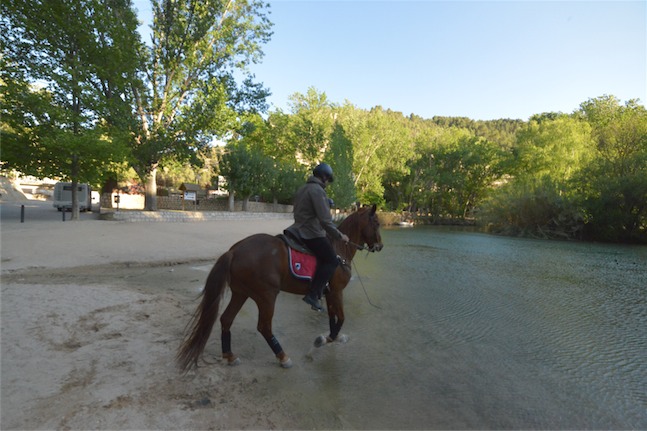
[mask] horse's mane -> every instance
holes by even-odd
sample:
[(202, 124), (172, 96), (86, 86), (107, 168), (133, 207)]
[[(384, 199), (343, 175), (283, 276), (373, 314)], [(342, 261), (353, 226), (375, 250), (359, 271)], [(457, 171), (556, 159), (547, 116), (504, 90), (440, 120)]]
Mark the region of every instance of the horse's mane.
[(338, 228), (342, 231), (347, 233), (352, 232), (356, 229), (359, 224), (360, 216), (365, 212), (371, 208), (369, 207), (365, 207), (359, 209), (348, 216), (340, 223)]

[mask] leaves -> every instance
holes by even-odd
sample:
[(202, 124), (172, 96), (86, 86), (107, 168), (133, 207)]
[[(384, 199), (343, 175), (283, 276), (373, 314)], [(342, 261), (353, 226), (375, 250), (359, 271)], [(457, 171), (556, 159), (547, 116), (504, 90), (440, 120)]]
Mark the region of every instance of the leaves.
[[(28, 174), (69, 178), (75, 181), (98, 181), (111, 163), (120, 163), (126, 155), (121, 139), (124, 135), (111, 129), (126, 126), (120, 120), (129, 110), (125, 94), (129, 76), (134, 76), (133, 50), (137, 47), (136, 17), (126, 2), (94, 0), (73, 1), (57, 0), (42, 2), (33, 0), (2, 2), (2, 31), (0, 36), (5, 52), (2, 59), (2, 97), (3, 129), (10, 133), (3, 143), (3, 160), (8, 166)], [(121, 20), (107, 19), (107, 14), (119, 16)]]
[[(260, 2), (247, 0), (234, 1), (222, 0), (201, 1), (193, 0), (152, 0), (154, 19), (151, 47), (146, 52), (141, 73), (144, 85), (134, 89), (140, 126), (132, 143), (137, 161), (136, 169), (142, 178), (147, 177), (154, 182), (154, 173), (161, 160), (172, 153), (179, 158), (187, 158), (192, 151), (209, 145), (214, 138), (223, 138), (231, 135), (238, 125), (238, 120), (248, 113), (266, 109), (265, 98), (269, 93), (261, 85), (253, 82), (253, 76), (247, 74), (239, 87), (234, 78), (235, 70), (245, 74), (249, 64), (259, 61), (263, 54), (260, 46), (270, 39), (272, 25), (265, 14), (266, 5)], [(147, 209), (154, 209), (152, 202), (147, 193)]]

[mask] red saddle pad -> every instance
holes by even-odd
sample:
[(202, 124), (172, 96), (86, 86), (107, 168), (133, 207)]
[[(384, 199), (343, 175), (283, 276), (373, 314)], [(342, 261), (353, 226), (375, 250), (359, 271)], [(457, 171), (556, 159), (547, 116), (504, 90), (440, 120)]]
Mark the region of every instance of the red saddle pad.
[(316, 268), (316, 257), (310, 254), (306, 254), (289, 247), (289, 264), (291, 272), (296, 278), (304, 280), (310, 280), (313, 278)]

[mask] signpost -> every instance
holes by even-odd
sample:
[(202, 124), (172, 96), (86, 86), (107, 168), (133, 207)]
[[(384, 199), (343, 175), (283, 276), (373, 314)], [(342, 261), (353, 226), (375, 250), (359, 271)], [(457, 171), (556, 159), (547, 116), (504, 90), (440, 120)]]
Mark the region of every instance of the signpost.
[(194, 203), (194, 210), (197, 203), (197, 199), (196, 192), (190, 191), (185, 191), (183, 195), (183, 204), (182, 209), (185, 210), (184, 202), (187, 201), (193, 201)]
[(194, 210), (197, 210), (197, 193), (200, 189), (200, 186), (198, 184), (184, 183), (178, 188), (183, 191), (182, 208), (183, 212), (185, 209), (185, 201), (193, 201), (194, 205)]

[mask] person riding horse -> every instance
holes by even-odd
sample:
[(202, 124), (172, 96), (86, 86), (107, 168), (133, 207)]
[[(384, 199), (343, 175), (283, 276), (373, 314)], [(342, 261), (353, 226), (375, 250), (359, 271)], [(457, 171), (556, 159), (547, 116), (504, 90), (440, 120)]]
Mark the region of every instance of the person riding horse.
[[(232, 323), (248, 299), (252, 299), (258, 307), (258, 319), (256, 327), (267, 343), (283, 368), (291, 368), (292, 362), (273, 333), (272, 326), (277, 297), (281, 291), (301, 295), (308, 294), (309, 284), (291, 274), (290, 267), (289, 247), (279, 235), (257, 233), (238, 241), (218, 258), (206, 279), (200, 302), (186, 327), (184, 339), (178, 349), (176, 358), (178, 366), (185, 372), (198, 366), (216, 321), (220, 314), (222, 357), (228, 365), (238, 365), (241, 359), (232, 351)], [(379, 230), (380, 226), (375, 204), (357, 210), (346, 217), (337, 228), (350, 239), (345, 244), (342, 240), (345, 236), (330, 240), (337, 254), (349, 267), (357, 251), (380, 252), (383, 246)], [(326, 336), (320, 335), (315, 341), (316, 348), (326, 343), (345, 339), (340, 332), (345, 320), (343, 301), (343, 291), (351, 279), (350, 269), (337, 268), (329, 283), (330, 293), (326, 294), (330, 333)], [(223, 313), (218, 312), (227, 287), (232, 292)]]
[(349, 241), (348, 236), (340, 231), (334, 223), (330, 211), (330, 202), (325, 190), (327, 184), (334, 181), (333, 170), (327, 163), (321, 163), (314, 168), (313, 173), (304, 185), (300, 187), (295, 196), (293, 213), (295, 222), (287, 230), (303, 240), (305, 244), (315, 255), (317, 262), (317, 267), (313, 278), (310, 284), (308, 294), (302, 299), (316, 311), (322, 311), (321, 298), (325, 287), (333, 275), (339, 263), (337, 256), (327, 234), (336, 239), (341, 239), (345, 242)]

